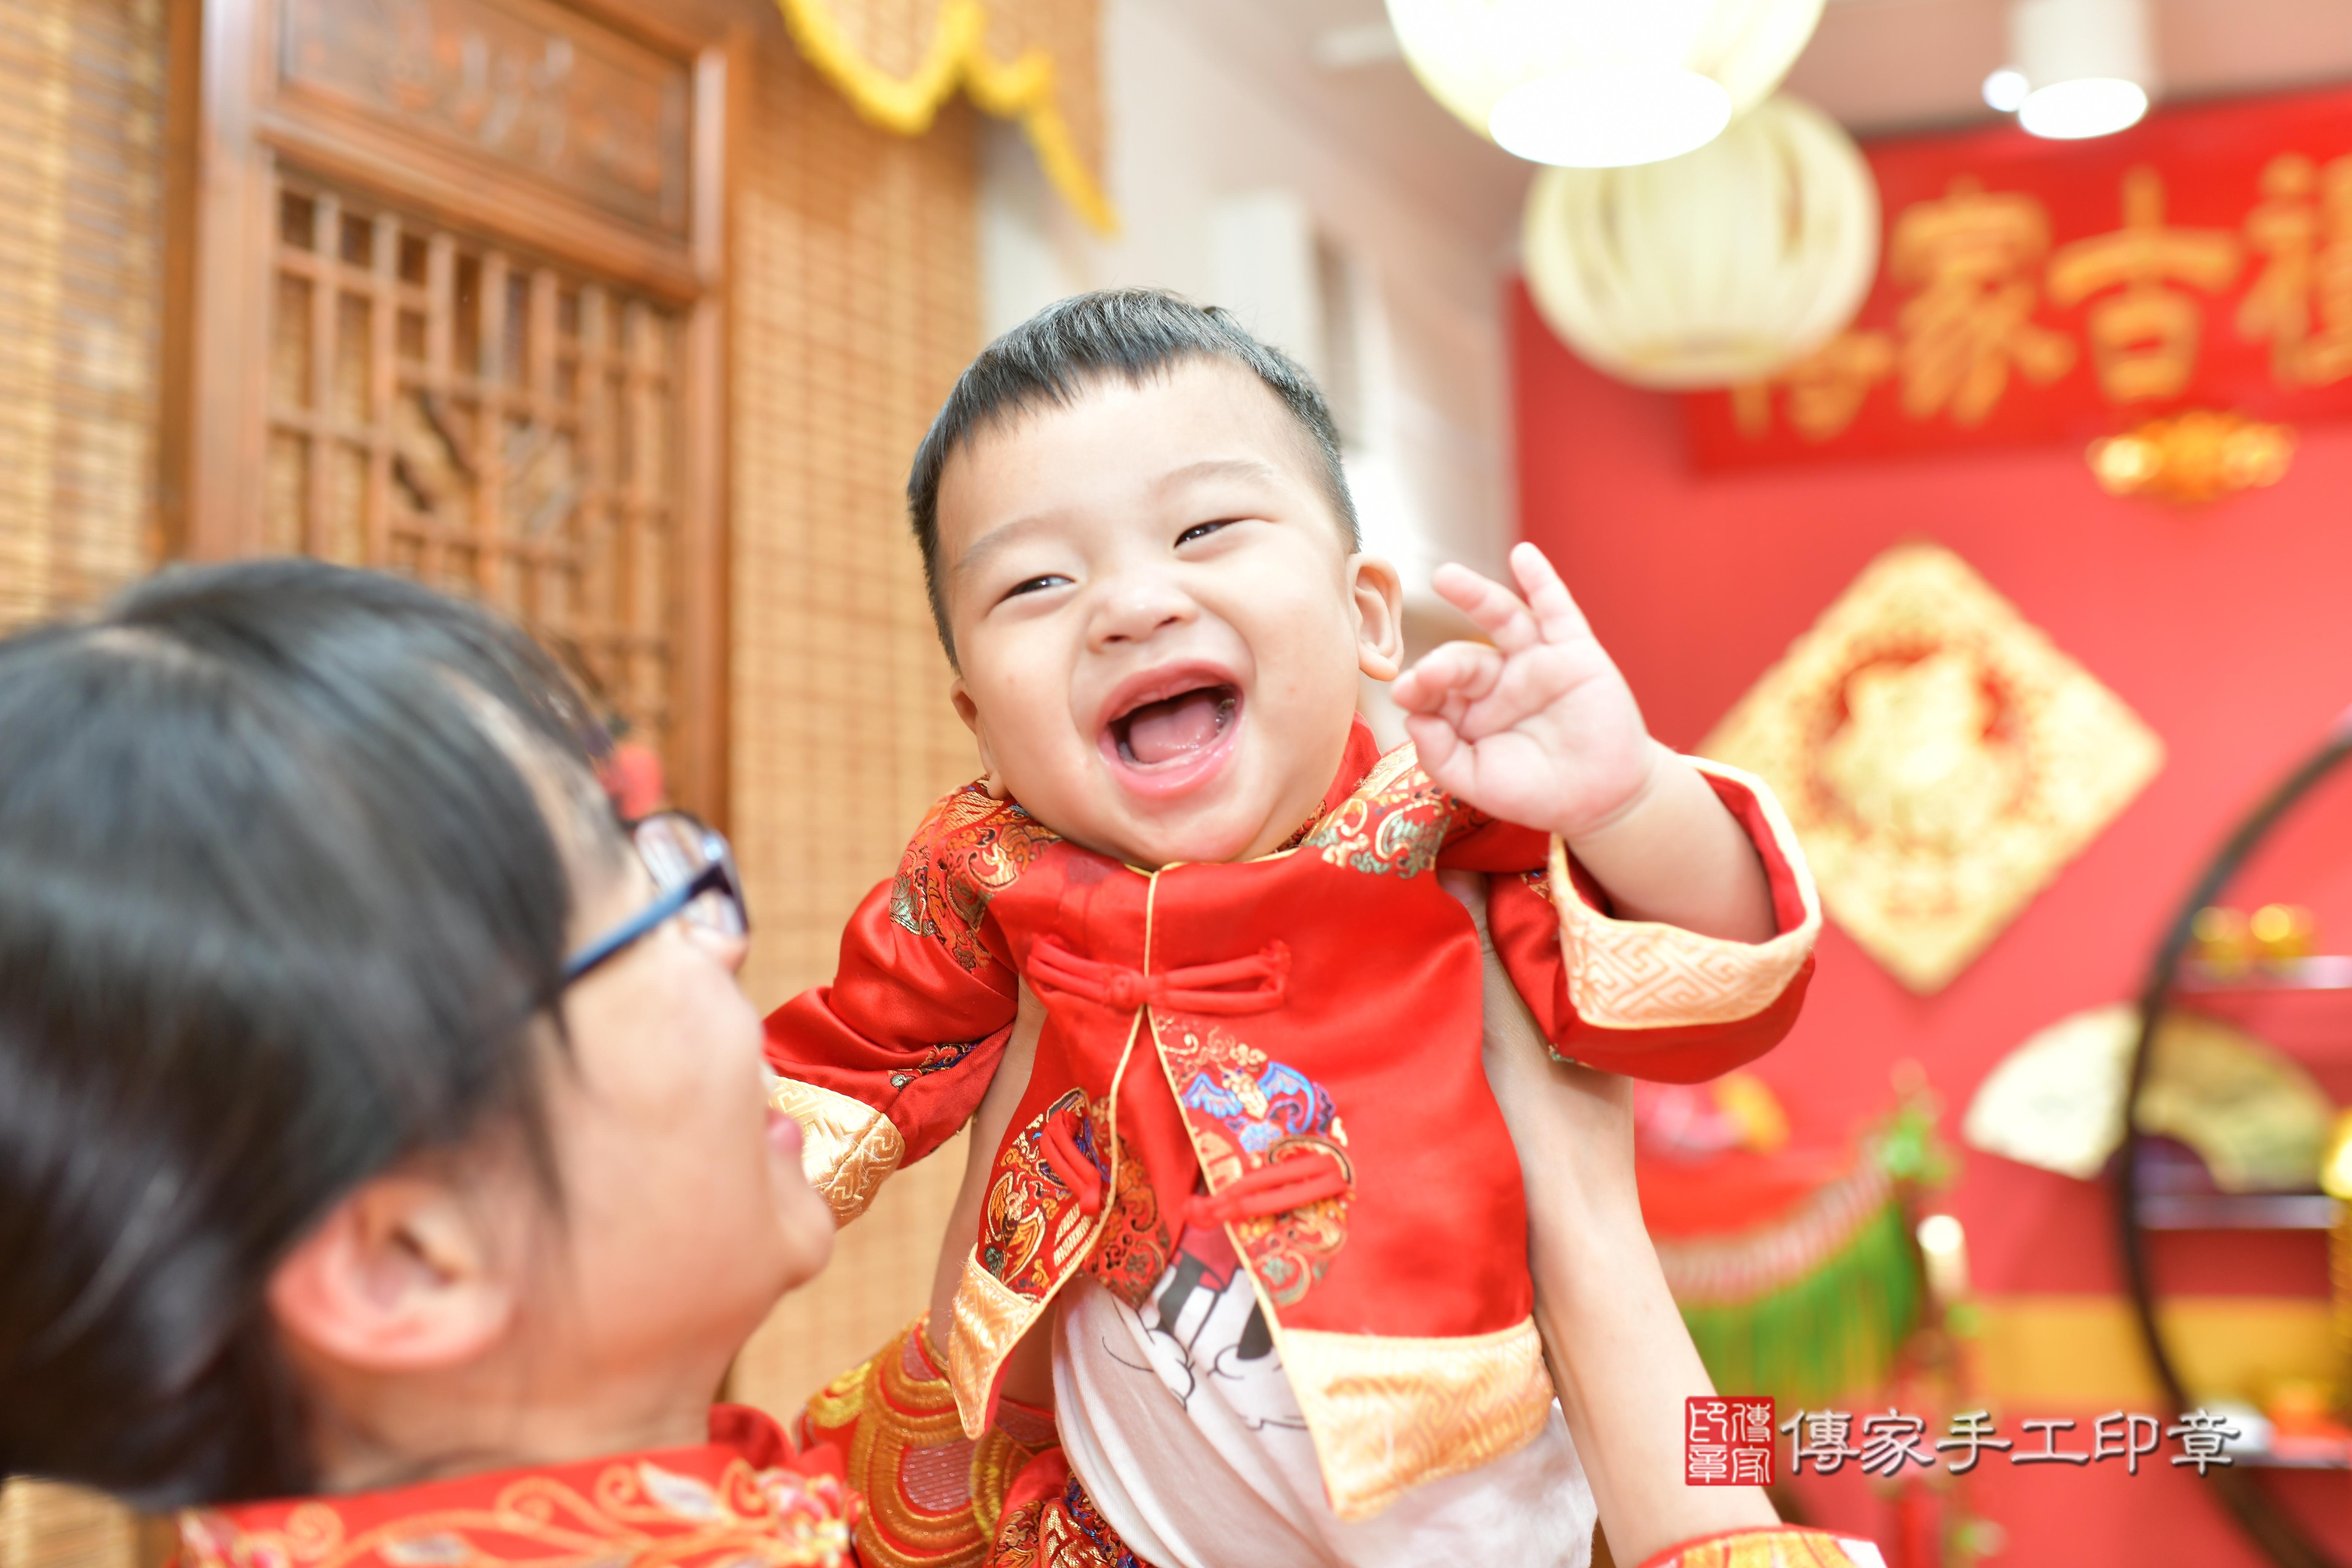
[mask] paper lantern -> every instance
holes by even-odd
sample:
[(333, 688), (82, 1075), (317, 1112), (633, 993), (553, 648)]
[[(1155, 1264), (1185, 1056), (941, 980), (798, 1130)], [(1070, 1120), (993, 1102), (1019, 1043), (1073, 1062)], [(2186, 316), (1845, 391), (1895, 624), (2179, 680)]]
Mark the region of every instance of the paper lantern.
[(1713, 143), (1673, 160), (1631, 169), (1546, 169), (1534, 182), (1526, 208), (1523, 247), (1526, 277), (1537, 306), (1553, 330), (1588, 362), (1621, 379), (1658, 389), (1706, 387), (1758, 381), (1824, 343), (1851, 321), (1875, 275), (1880, 237), (1879, 204), (1872, 172), (1849, 137), (1822, 113), (1796, 100), (1776, 96), (1741, 118)]
[(1770, 95), (1808, 41), (1822, 10), (1822, 0), (1387, 0), (1389, 14), (1407, 63), (1432, 95), (1479, 133), (1531, 161), (1579, 167), (1624, 166), (1672, 157), (1708, 142), (1729, 121)]

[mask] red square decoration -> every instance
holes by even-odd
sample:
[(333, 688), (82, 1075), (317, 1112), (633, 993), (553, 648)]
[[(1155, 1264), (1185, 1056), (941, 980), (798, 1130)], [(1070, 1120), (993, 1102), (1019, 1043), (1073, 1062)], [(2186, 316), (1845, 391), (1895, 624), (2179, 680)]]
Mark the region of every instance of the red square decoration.
[(1769, 1485), (1772, 1481), (1774, 1447), (1773, 1401), (1766, 1396), (1692, 1396), (1685, 1400), (1685, 1484), (1696, 1486)]

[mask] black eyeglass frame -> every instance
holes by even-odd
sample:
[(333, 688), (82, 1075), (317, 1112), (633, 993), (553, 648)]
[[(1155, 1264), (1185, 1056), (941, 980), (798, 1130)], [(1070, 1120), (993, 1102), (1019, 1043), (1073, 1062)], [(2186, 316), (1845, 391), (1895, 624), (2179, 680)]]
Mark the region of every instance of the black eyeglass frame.
[(733, 905), (742, 931), (749, 931), (748, 914), (730, 847), (724, 837), (685, 812), (664, 812), (624, 825), (631, 838), (632, 852), (642, 854), (635, 843), (635, 833), (647, 824), (664, 818), (683, 822), (698, 836), (712, 858), (691, 878), (664, 890), (635, 915), (574, 951), (564, 960), (559, 989), (570, 986), (681, 914), (698, 899), (712, 892), (722, 892)]

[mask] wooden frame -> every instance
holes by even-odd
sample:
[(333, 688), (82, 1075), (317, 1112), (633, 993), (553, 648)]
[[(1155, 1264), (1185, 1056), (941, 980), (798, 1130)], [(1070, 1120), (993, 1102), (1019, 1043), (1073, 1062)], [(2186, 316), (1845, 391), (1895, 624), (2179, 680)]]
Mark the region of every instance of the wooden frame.
[[(378, 240), (362, 268), (321, 253), (320, 310), (336, 309), (342, 287), (424, 308), (417, 280), (393, 277), (398, 238), (386, 224), (435, 225), (535, 268), (531, 312), (544, 329), (558, 272), (625, 292), (675, 326), (675, 362), (663, 373), (668, 483), (658, 507), (666, 534), (667, 760), (673, 799), (722, 823), (727, 807), (727, 300), (732, 183), (751, 79), (750, 34), (715, 6), (640, 9), (604, 0), (406, 0), (359, 7), (341, 0), (170, 0), (173, 84), (161, 515), (163, 553), (191, 560), (229, 559), (269, 549), (262, 498), (273, 425), (271, 359), (282, 262), (280, 195), (289, 182), (352, 193), (354, 208), (373, 207)], [(373, 429), (342, 434), (376, 446), (370, 460), (367, 546), (355, 558), (385, 563), (384, 435), (395, 304), (375, 312)], [(479, 591), (499, 599), (485, 551)], [(489, 377), (496, 353), (465, 373)]]

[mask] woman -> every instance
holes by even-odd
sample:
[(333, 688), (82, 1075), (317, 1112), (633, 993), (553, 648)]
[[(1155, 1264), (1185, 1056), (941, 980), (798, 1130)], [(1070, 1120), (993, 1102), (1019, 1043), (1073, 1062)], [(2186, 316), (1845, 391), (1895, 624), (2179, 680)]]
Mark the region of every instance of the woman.
[(799, 1459), (764, 1416), (709, 1405), (730, 1357), (778, 1298), (826, 1262), (834, 1224), (800, 1173), (798, 1129), (764, 1107), (758, 1018), (735, 984), (745, 925), (724, 842), (674, 817), (623, 834), (593, 780), (586, 715), (566, 680), (520, 637), (478, 612), (394, 579), (293, 562), (173, 574), (136, 591), (100, 619), (0, 644), (0, 1467), (100, 1485), (147, 1508), (338, 1493), (338, 1506), (276, 1504), (194, 1516), (186, 1539), (198, 1560), (404, 1563), (651, 1555), (679, 1562), (846, 1562), (849, 1500), (825, 1461)]

